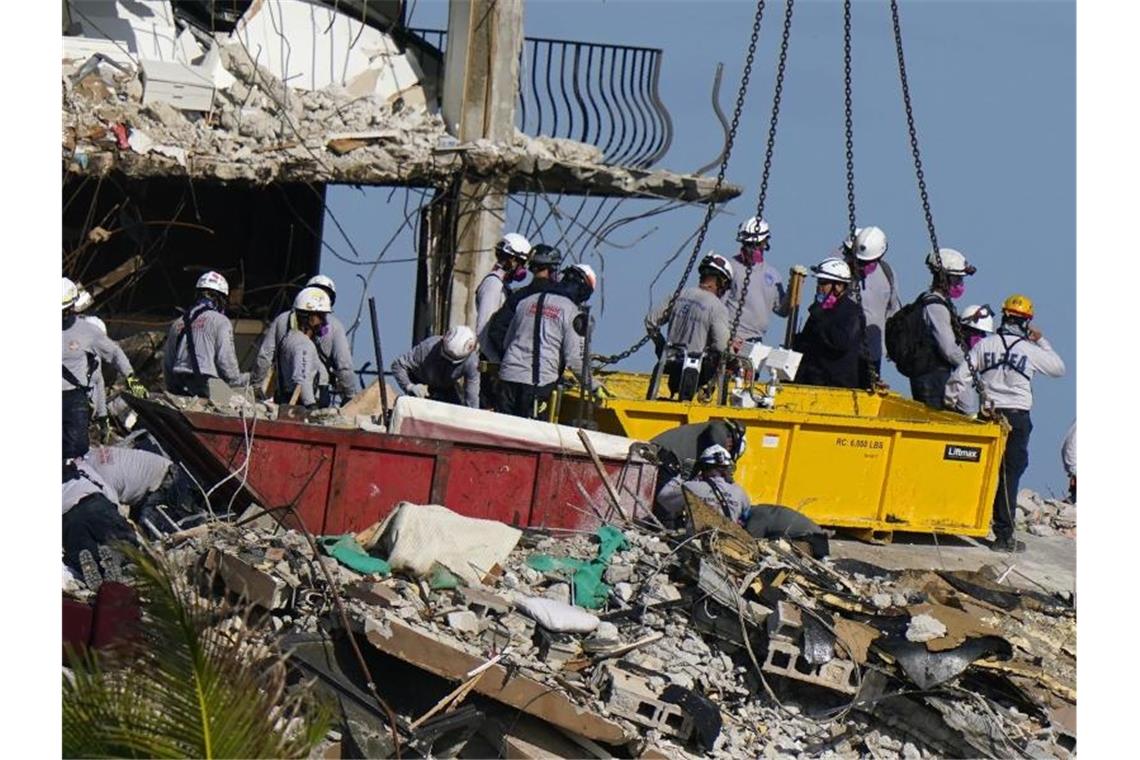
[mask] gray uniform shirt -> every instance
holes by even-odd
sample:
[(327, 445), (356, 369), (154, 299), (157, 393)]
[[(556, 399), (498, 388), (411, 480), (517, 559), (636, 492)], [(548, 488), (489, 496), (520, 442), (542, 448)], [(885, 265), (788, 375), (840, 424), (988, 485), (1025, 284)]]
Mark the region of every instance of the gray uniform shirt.
[(1075, 420), (1069, 429), (1064, 440), (1062, 450), (1062, 459), (1065, 470), (1068, 475), (1075, 478), (1077, 474), (1076, 463), (1076, 423)]
[[(89, 358), (112, 364), (124, 377), (133, 374), (133, 370), (125, 354), (119, 346), (94, 325), (78, 317), (73, 324), (62, 332), (62, 364), (84, 387), (90, 387), (93, 383), (93, 375), (99, 368), (90, 369)], [(63, 378), (62, 391), (72, 390), (78, 387)]]
[(85, 459), (117, 494), (119, 503), (132, 505), (141, 501), (146, 495), (160, 486), (173, 463), (165, 457), (145, 450), (120, 447), (91, 447), (90, 452)]
[[(573, 318), (581, 312), (579, 306), (565, 296), (548, 291), (529, 296), (521, 301), (516, 308), (505, 342), (505, 349), (500, 366), (499, 376), (504, 381), (533, 385), (534, 336), (536, 319), (539, 321), (538, 356), (538, 387), (557, 382), (564, 368), (569, 368), (577, 377), (582, 363), (583, 341), (573, 328)], [(544, 301), (541, 316), (538, 309), (540, 299)]]
[[(987, 396), (996, 409), (1031, 410), (1033, 401), (1031, 380), (1038, 371), (1051, 377), (1062, 377), (1066, 369), (1063, 361), (1043, 336), (1036, 343), (1016, 335), (1003, 333), (988, 334), (971, 349), (970, 358), (979, 375)], [(954, 370), (947, 387), (946, 398), (967, 413), (976, 411), (978, 401), (974, 400), (972, 409), (956, 395), (973, 386), (968, 367), (964, 362)]]
[(730, 318), (724, 303), (713, 293), (698, 287), (690, 287), (681, 292), (670, 314), (666, 314), (668, 300), (664, 301), (654, 308), (646, 318), (646, 329), (653, 332), (658, 321), (664, 317), (668, 318), (667, 342), (671, 344), (684, 344), (687, 352), (701, 352), (708, 346), (722, 351), (727, 348), (730, 335)]
[[(753, 266), (752, 273), (741, 314), (737, 335), (746, 341), (761, 340), (768, 329), (771, 313), (786, 317), (789, 312), (787, 295), (783, 290), (781, 273), (765, 261)], [(738, 255), (734, 259), (734, 276), (730, 290), (726, 295), (724, 300), (730, 323), (734, 316), (743, 292), (746, 266)]]
[[(742, 516), (751, 510), (751, 501), (742, 487), (734, 482), (715, 475), (708, 478), (695, 478), (686, 480), (684, 476), (678, 475), (666, 483), (657, 496), (657, 503), (672, 517), (685, 511), (685, 502), (682, 488), (687, 488), (699, 498), (720, 510), (723, 515), (727, 509), (727, 516), (735, 522), (739, 522)], [(718, 491), (721, 498), (716, 497)]]
[(464, 384), (464, 399), (468, 407), (479, 408), (480, 379), (477, 354), (473, 353), (466, 360), (456, 363), (450, 361), (442, 354), (442, 336), (430, 336), (394, 361), (391, 369), (401, 390), (407, 393), (410, 386), (420, 384), (433, 388), (453, 388), (462, 377)]
[(477, 287), (475, 301), (477, 314), (475, 331), (478, 339), (478, 344), (483, 355), (491, 362), (500, 362), (502, 357), (487, 338), (487, 328), (495, 312), (505, 303), (509, 289), (504, 281), (505, 271), (496, 265), (492, 272), (486, 275)]
[(942, 303), (933, 303), (923, 307), (923, 313), (924, 321), (930, 331), (935, 343), (937, 351), (953, 368), (962, 364), (966, 358), (955, 338), (951, 320), (957, 318), (950, 313), (950, 308)]
[[(328, 328), (325, 335), (316, 337), (315, 343), (322, 365), (320, 369), (321, 385), (331, 385), (334, 377), (340, 392), (348, 399), (359, 393), (359, 385), (354, 371), (353, 358), (343, 323), (334, 314), (328, 314)], [(251, 377), (251, 383), (257, 387), (263, 383), (273, 365), (278, 345), (290, 329), (289, 322), (292, 311), (286, 311), (279, 315), (270, 323), (262, 337)]]
[[(106, 393), (105, 382), (102, 371), (102, 359), (97, 359), (97, 365), (90, 378), (90, 384), (91, 390), (89, 396), (94, 408), (94, 417), (99, 418), (106, 417), (108, 413), (106, 405)], [(80, 315), (76, 318), (80, 320), (89, 321), (93, 318)], [(92, 320), (90, 323), (99, 328)], [(104, 330), (100, 329), (100, 331), (105, 333)]]
[(320, 383), (321, 374), (319, 369), (322, 365), (315, 343), (300, 330), (290, 330), (280, 342), (280, 346), (275, 359), (277, 367), (277, 383), (287, 401), (298, 385), (301, 389), (299, 403), (305, 406), (311, 406), (317, 402), (316, 390)]
[[(202, 312), (191, 323), (192, 336), (200, 371), (204, 375), (218, 377), (231, 385), (241, 385), (245, 379), (240, 371), (235, 351), (232, 324), (224, 315), (211, 309)], [(190, 336), (179, 341), (184, 325), (183, 320), (180, 316), (172, 322), (164, 349), (164, 378), (169, 389), (174, 374), (193, 374), (194, 368), (190, 358)]]
[(119, 495), (115, 490), (86, 458), (80, 458), (73, 461), (82, 475), (62, 483), (62, 513), (66, 513), (85, 498), (93, 494), (102, 493), (110, 502), (119, 504)]
[(883, 356), (886, 319), (901, 309), (901, 305), (897, 289), (893, 287), (884, 270), (884, 263), (880, 262), (874, 271), (864, 278), (860, 295), (866, 323), (866, 341), (869, 359), (878, 362)]

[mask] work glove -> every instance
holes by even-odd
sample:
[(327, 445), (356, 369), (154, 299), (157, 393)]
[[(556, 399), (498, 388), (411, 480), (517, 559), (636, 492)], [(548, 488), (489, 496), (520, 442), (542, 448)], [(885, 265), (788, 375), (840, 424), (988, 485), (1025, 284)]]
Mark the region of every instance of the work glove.
[(143, 384), (138, 379), (134, 374), (128, 376), (126, 380), (128, 392), (137, 397), (146, 399), (147, 395), (147, 390)]
[(409, 394), (421, 398), (427, 398), (429, 394), (429, 387), (423, 384), (414, 384), (408, 387), (407, 392)]
[(809, 272), (808, 268), (802, 265), (798, 264), (792, 267), (792, 272), (797, 275), (804, 277), (808, 276)]
[(604, 400), (614, 398), (614, 395), (606, 389), (604, 385), (600, 383), (596, 383), (593, 388), (593, 392), (595, 400)]

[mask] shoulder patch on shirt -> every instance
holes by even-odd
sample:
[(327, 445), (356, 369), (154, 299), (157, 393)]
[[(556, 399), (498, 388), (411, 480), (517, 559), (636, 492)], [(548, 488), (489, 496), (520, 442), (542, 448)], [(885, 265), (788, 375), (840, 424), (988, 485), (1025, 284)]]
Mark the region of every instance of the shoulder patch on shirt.
[(764, 282), (769, 285), (775, 284), (776, 280), (776, 275), (770, 271), (766, 271), (764, 274)]

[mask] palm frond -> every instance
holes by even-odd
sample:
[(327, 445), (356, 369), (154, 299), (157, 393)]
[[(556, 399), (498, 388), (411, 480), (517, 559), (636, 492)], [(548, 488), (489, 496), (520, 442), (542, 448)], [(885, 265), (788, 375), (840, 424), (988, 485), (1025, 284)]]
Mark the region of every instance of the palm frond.
[(186, 577), (169, 566), (161, 557), (141, 550), (129, 550), (130, 559), (138, 566), (136, 586), (143, 604), (143, 625), (139, 640), (102, 656), (92, 653), (73, 659), (71, 676), (63, 683), (63, 753), (65, 757), (303, 757), (321, 740), (332, 720), (332, 711), (303, 688), (286, 689), (284, 657), (263, 641), (258, 630), (243, 618), (236, 630), (223, 633), (213, 624), (226, 609), (198, 595)]

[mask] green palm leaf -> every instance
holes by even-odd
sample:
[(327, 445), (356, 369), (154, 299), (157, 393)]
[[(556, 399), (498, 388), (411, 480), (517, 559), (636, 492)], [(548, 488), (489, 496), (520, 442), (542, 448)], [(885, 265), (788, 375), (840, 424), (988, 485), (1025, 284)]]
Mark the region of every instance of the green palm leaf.
[(91, 653), (73, 658), (71, 674), (63, 682), (63, 756), (68, 757), (238, 758), (257, 757), (304, 757), (323, 738), (333, 718), (329, 707), (315, 699), (308, 688), (287, 689), (284, 657), (265, 643), (259, 631), (246, 624), (227, 636), (211, 626), (231, 610), (197, 595), (188, 579), (170, 568), (160, 557), (143, 551), (126, 550), (139, 569), (136, 586), (143, 604), (142, 639), (103, 655)]

